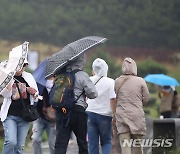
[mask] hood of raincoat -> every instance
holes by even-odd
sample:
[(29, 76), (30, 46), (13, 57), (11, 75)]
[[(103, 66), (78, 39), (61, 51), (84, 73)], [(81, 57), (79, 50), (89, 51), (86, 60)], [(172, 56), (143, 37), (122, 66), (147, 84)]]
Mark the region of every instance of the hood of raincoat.
[(72, 71), (77, 69), (82, 70), (83, 70), (86, 62), (86, 54), (84, 53), (80, 55), (79, 54), (78, 58), (68, 64), (66, 68), (67, 71)]
[(135, 61), (131, 58), (128, 57), (124, 59), (122, 66), (122, 71), (123, 75), (137, 75), (137, 66)]
[(107, 64), (103, 59), (98, 58), (96, 59), (95, 59), (92, 65), (92, 67), (94, 74), (100, 77), (103, 77), (101, 76), (106, 77), (107, 75), (108, 69), (108, 65)]

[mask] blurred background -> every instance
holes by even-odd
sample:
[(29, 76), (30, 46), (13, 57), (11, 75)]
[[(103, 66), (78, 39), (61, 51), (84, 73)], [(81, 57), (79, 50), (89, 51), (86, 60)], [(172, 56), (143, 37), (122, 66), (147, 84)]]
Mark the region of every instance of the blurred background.
[[(106, 43), (87, 52), (87, 64), (85, 69), (91, 76), (91, 65), (94, 59), (98, 57), (102, 58), (107, 61), (109, 68), (109, 77), (116, 78), (121, 74), (121, 64), (123, 59), (128, 56), (134, 59), (138, 65), (138, 75), (144, 78), (147, 74), (154, 73), (163, 73), (175, 78), (180, 82), (180, 8), (180, 0), (104, 0), (70, 0), (66, 1), (60, 0), (4, 0), (0, 0), (0, 61), (7, 60), (9, 52), (12, 48), (21, 44), (25, 41), (30, 42), (29, 47), (30, 53), (28, 59), (32, 65), (29, 65), (28, 71), (32, 72), (42, 60), (56, 52), (60, 51), (65, 45), (83, 37), (93, 35), (105, 37), (109, 40)], [(148, 86), (151, 93), (151, 98), (145, 109), (147, 116), (154, 118), (159, 117), (159, 106), (160, 102), (157, 96), (157, 86), (148, 83)], [(176, 87), (179, 94), (180, 92), (180, 88)], [(1, 130), (1, 136), (3, 136), (2, 129)]]

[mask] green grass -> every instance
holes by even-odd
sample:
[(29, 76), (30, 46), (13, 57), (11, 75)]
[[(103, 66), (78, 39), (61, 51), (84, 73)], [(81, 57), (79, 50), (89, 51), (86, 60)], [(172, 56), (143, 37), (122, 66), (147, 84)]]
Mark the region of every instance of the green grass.
[(146, 116), (153, 118), (158, 118), (160, 115), (159, 110), (160, 102), (160, 98), (159, 100), (157, 93), (159, 92), (155, 90), (152, 90), (155, 92), (151, 93), (150, 94), (150, 99), (154, 100), (146, 105), (145, 105), (144, 109), (146, 113), (147, 112)]
[(4, 138), (1, 138), (0, 141), (0, 153), (2, 153), (3, 146), (4, 142)]
[(159, 117), (159, 113), (157, 109), (150, 107), (145, 107), (145, 110), (148, 110), (149, 114), (148, 112), (147, 116), (153, 118), (158, 118)]
[(42, 143), (43, 142), (47, 141), (47, 134), (45, 130), (43, 133), (42, 139)]

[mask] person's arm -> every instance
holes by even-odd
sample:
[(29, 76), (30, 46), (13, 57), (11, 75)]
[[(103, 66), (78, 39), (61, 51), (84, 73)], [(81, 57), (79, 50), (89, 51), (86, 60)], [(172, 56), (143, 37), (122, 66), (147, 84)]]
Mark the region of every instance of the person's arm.
[(115, 86), (115, 82), (113, 79), (111, 84), (109, 94), (110, 92), (110, 104), (112, 111), (113, 116), (115, 116), (117, 103), (116, 99)]
[(87, 98), (92, 99), (96, 98), (98, 95), (97, 91), (96, 90), (95, 86), (88, 75), (86, 74), (85, 73), (83, 84), (84, 89), (85, 93), (85, 96), (86, 94)]
[(111, 98), (110, 101), (110, 105), (112, 110), (112, 114), (114, 118), (116, 111), (117, 102), (116, 98)]
[(144, 106), (149, 100), (149, 91), (147, 86), (144, 80), (144, 84), (142, 86), (142, 102)]
[(37, 85), (35, 80), (33, 76), (32, 75), (32, 74), (26, 72), (22, 72), (24, 73), (23, 76), (25, 80), (29, 85), (29, 88), (28, 86), (27, 91), (33, 99), (34, 102), (37, 102), (38, 101), (38, 97), (39, 93)]
[(111, 100), (110, 98), (110, 104), (112, 111), (112, 123), (113, 129), (116, 123), (116, 115), (115, 117), (116, 113), (117, 99), (116, 98), (112, 98)]

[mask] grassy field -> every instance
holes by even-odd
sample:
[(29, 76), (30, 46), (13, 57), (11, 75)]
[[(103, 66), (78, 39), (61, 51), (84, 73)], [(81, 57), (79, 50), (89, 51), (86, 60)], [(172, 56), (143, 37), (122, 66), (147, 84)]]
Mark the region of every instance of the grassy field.
[[(39, 54), (39, 61), (41, 61), (45, 58), (54, 53), (60, 50), (62, 48), (60, 47), (49, 44), (39, 43), (29, 43), (29, 51), (37, 51)], [(11, 40), (11, 42), (3, 40), (0, 40), (0, 52), (1, 56), (0, 57), (0, 61), (6, 60), (8, 57), (9, 52), (15, 47), (23, 43), (24, 42), (16, 41), (12, 42)]]
[(0, 139), (0, 151), (2, 154), (2, 151), (4, 139)]
[[(49, 44), (37, 43), (30, 43), (29, 46), (29, 50), (32, 51), (37, 51), (39, 54), (39, 62), (41, 61), (50, 55), (60, 50), (62, 48), (60, 47)], [(150, 98), (153, 100), (155, 100), (151, 103), (144, 107), (145, 112), (146, 110), (146, 115), (150, 117), (155, 118), (159, 117), (159, 109), (160, 101), (158, 97), (157, 96), (157, 91), (151, 93)], [(23, 43), (24, 42), (16, 41), (12, 42), (3, 40), (0, 40), (0, 61), (2, 61), (8, 59), (8, 56), (9, 52), (12, 48), (17, 46)], [(180, 81), (180, 72), (179, 70), (180, 66), (180, 62), (175, 65), (174, 64), (164, 63), (164, 68), (165, 66), (168, 70), (168, 74), (174, 77), (179, 81)], [(2, 151), (3, 140), (1, 137), (0, 142), (0, 151)], [(47, 138), (46, 134), (44, 132), (43, 136), (43, 140), (46, 140)], [(178, 92), (180, 95), (180, 85), (179, 87), (177, 87)], [(30, 140), (30, 133), (29, 131), (28, 138), (28, 143)], [(118, 57), (116, 58), (122, 59), (122, 57)], [(139, 61), (137, 60), (136, 60), (137, 62)]]
[[(50, 44), (38, 43), (31, 43), (30, 41), (29, 46), (29, 50), (32, 51), (37, 51), (39, 54), (39, 62), (46, 58), (52, 54), (62, 49), (62, 47), (55, 46)], [(14, 47), (15, 47), (23, 43), (24, 42), (16, 41), (12, 41), (0, 40), (0, 61), (2, 61), (8, 58), (9, 51)], [(180, 62), (176, 64), (172, 64), (164, 62), (164, 67), (167, 68), (168, 72), (168, 76), (169, 75), (176, 78), (179, 82), (180, 80), (180, 72), (179, 70), (180, 66)], [(147, 107), (147, 109), (150, 113), (150, 116), (155, 117), (159, 116), (158, 115), (157, 111), (159, 103), (160, 103), (157, 97), (157, 94), (155, 93), (150, 95), (153, 97), (151, 98), (156, 98), (157, 100), (157, 102), (156, 103), (152, 105)], [(124, 58), (122, 57), (116, 57), (118, 63), (118, 60)], [(179, 87), (177, 87), (178, 92), (180, 95), (180, 85)], [(138, 59), (137, 58), (136, 62), (142, 61), (142, 59), (138, 61)], [(92, 65), (87, 65), (90, 66)], [(146, 60), (145, 58), (144, 60)], [(157, 90), (156, 91), (157, 93)]]

